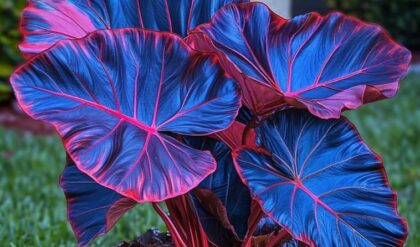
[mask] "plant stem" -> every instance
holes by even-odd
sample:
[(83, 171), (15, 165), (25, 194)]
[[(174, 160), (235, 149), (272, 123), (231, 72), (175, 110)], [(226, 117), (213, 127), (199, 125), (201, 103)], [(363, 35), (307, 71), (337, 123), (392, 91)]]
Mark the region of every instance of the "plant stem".
[(195, 212), (195, 208), (193, 207), (192, 203), (188, 194), (184, 194), (167, 200), (165, 201), (172, 220), (175, 226), (189, 247), (208, 247), (209, 243), (206, 235), (202, 227), (199, 219)]
[(246, 141), (248, 137), (250, 131), (254, 126), (257, 119), (257, 115), (255, 114), (254, 113), (251, 119), (246, 126), (243, 132), (242, 139), (242, 145), (246, 145)]
[(248, 227), (249, 227), (244, 240), (241, 246), (244, 247), (251, 247), (253, 234), (261, 218), (264, 214), (259, 204), (255, 201), (253, 201), (251, 207), (251, 214), (248, 220)]
[(168, 228), (169, 232), (170, 232), (173, 239), (174, 243), (176, 247), (186, 247), (186, 245), (170, 218), (168, 216), (160, 206), (158, 203), (154, 202), (152, 203), (153, 207), (160, 216), (165, 223)]
[(278, 243), (286, 236), (288, 232), (283, 228), (272, 238), (274, 239), (270, 239), (270, 241), (267, 245), (266, 247), (272, 247), (277, 246)]

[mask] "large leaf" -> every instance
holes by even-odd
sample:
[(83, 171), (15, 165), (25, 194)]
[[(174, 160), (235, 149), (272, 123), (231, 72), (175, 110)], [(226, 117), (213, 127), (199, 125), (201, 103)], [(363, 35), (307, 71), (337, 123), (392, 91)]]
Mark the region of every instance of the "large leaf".
[(86, 173), (99, 183), (139, 202), (150, 201), (159, 201), (185, 193), (198, 184), (216, 168), (216, 163), (209, 152), (195, 150), (162, 133), (167, 131), (186, 135), (204, 135), (225, 129), (232, 123), (240, 106), (240, 98), (237, 86), (233, 81), (225, 77), (225, 72), (220, 68), (217, 58), (209, 54), (202, 54), (192, 51), (175, 35), (135, 29), (97, 31), (84, 39), (60, 42), (55, 48), (38, 56), (17, 70), (10, 78), (19, 103), (26, 113), (33, 117), (53, 124), (62, 138), (67, 151), (80, 170)]
[(136, 202), (98, 184), (88, 176), (80, 171), (72, 161), (66, 167), (60, 179), (60, 184), (66, 196), (67, 202), (67, 215), (78, 241), (78, 246), (85, 246), (93, 239), (108, 232), (119, 219), (125, 213), (136, 205)]
[[(227, 219), (224, 217), (219, 217), (223, 227), (233, 231), (240, 239), (244, 238), (248, 228), (247, 224), (250, 213), (251, 199), (249, 189), (243, 184), (234, 167), (231, 155), (231, 149), (223, 142), (204, 137), (204, 138), (197, 137), (193, 138), (186, 138), (188, 144), (193, 147), (202, 150), (209, 150), (213, 155), (217, 162), (217, 168), (215, 172), (210, 175), (198, 185), (198, 189), (204, 189), (207, 193), (200, 192), (203, 196), (195, 195), (202, 204), (214, 204), (215, 210), (209, 210), (208, 206), (204, 205), (203, 207), (210, 211), (214, 212), (219, 211), (218, 216), (226, 215)], [(207, 222), (207, 220), (214, 221), (208, 217), (201, 217), (202, 225), (206, 232), (220, 231)], [(218, 240), (210, 238), (213, 243), (221, 243)], [(217, 234), (208, 233), (209, 235), (218, 237)], [(215, 194), (212, 197), (211, 193)]]
[(55, 42), (65, 39), (81, 38), (96, 30), (124, 28), (129, 27), (137, 27), (160, 31), (174, 32), (182, 36), (186, 35), (187, 31), (202, 23), (209, 21), (212, 16), (218, 9), (227, 4), (232, 3), (248, 2), (249, 0), (181, 0), (174, 1), (162, 0), (114, 0), (110, 1), (96, 0), (31, 0), (23, 11), (21, 23), (21, 29), (24, 39), (20, 46), (21, 51), (27, 55), (39, 53), (52, 46)]
[(269, 156), (255, 150), (244, 147), (234, 152), (236, 168), (267, 214), (293, 234), (296, 239), (318, 246), (402, 246), (407, 236), (406, 223), (398, 214), (396, 208), (396, 195), (390, 188), (381, 159), (368, 148), (352, 125), (344, 118), (337, 120), (321, 120), (302, 110), (288, 110), (277, 114), (256, 130), (263, 146), (273, 154)]
[(409, 51), (396, 43), (377, 25), (367, 24), (339, 13), (334, 13), (324, 16), (312, 13), (287, 20), (277, 15), (266, 6), (260, 3), (228, 5), (217, 13), (210, 23), (201, 25), (192, 31), (188, 40), (190, 44), (199, 49), (218, 52), (226, 68), (241, 84), (244, 94), (244, 104), (255, 113), (264, 114), (289, 105), (299, 108), (306, 108), (312, 113), (322, 118), (339, 118), (342, 109), (355, 109), (364, 103), (393, 96), (397, 90), (400, 79), (406, 73), (411, 55)]

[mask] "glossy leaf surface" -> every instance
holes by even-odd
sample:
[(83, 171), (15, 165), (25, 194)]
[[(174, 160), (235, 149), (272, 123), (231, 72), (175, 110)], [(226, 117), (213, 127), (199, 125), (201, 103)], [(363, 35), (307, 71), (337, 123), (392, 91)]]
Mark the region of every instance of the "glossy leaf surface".
[(216, 163), (209, 152), (195, 150), (162, 133), (167, 132), (191, 135), (206, 135), (227, 128), (234, 119), (240, 106), (240, 96), (236, 84), (225, 76), (225, 72), (221, 69), (215, 56), (193, 52), (175, 35), (135, 29), (122, 29), (113, 31), (108, 30), (95, 32), (85, 39), (61, 42), (53, 49), (38, 56), (16, 71), (11, 79), (18, 101), (27, 114), (37, 119), (46, 121), (54, 125), (61, 136), (68, 152), (79, 168), (99, 183), (139, 202), (150, 201), (159, 201), (185, 193), (197, 185), (216, 168)]
[(248, 2), (248, 0), (184, 0), (180, 1), (160, 0), (114, 0), (110, 1), (96, 0), (31, 0), (23, 11), (22, 18), (21, 30), (24, 36), (24, 40), (20, 46), (21, 51), (27, 55), (39, 53), (48, 48), (58, 41), (65, 39), (81, 38), (96, 30), (133, 27), (144, 28), (159, 31), (163, 31), (174, 32), (184, 37), (189, 30), (202, 23), (208, 22), (215, 12), (224, 5), (231, 3), (235, 3)]
[[(250, 211), (251, 199), (249, 189), (243, 184), (234, 167), (231, 155), (231, 150), (227, 145), (220, 141), (218, 141), (208, 138), (199, 138), (188, 138), (187, 143), (192, 147), (197, 149), (210, 151), (217, 161), (217, 168), (215, 172), (210, 175), (199, 184), (197, 188), (208, 190), (214, 193), (215, 197), (220, 201), (226, 212), (228, 222), (225, 221), (224, 227), (229, 229), (228, 224), (232, 226), (236, 235), (241, 239), (243, 239), (247, 231), (247, 224)], [(205, 227), (206, 222), (202, 220), (203, 227), (207, 231), (215, 231), (216, 229)], [(219, 204), (214, 200), (210, 203)], [(203, 196), (209, 198), (212, 196)]]
[(201, 25), (193, 30), (187, 41), (197, 49), (218, 52), (226, 68), (241, 84), (244, 94), (244, 104), (255, 113), (262, 114), (289, 106), (308, 109), (311, 113), (322, 118), (339, 118), (342, 109), (356, 109), (364, 103), (394, 96), (398, 88), (398, 83), (406, 72), (411, 56), (410, 52), (396, 43), (377, 25), (363, 23), (355, 18), (346, 16), (340, 13), (334, 13), (324, 16), (312, 13), (287, 20), (277, 15), (261, 2), (226, 6), (217, 13), (210, 23)]
[(60, 179), (60, 184), (66, 196), (67, 202), (67, 215), (78, 241), (78, 246), (86, 246), (92, 240), (98, 236), (102, 235), (109, 231), (113, 226), (125, 213), (136, 205), (135, 201), (127, 198), (109, 189), (98, 184), (87, 175), (80, 171), (72, 161), (66, 167)]
[(396, 194), (391, 190), (380, 158), (368, 148), (351, 124), (344, 118), (337, 120), (321, 120), (304, 111), (296, 110), (288, 110), (277, 114), (259, 128), (257, 132), (262, 144), (273, 156), (268, 156), (255, 150), (244, 147), (235, 152), (235, 164), (243, 179), (248, 185), (253, 195), (257, 197), (265, 212), (294, 235), (296, 239), (318, 246), (402, 246), (407, 235), (405, 222), (398, 214), (396, 208)]

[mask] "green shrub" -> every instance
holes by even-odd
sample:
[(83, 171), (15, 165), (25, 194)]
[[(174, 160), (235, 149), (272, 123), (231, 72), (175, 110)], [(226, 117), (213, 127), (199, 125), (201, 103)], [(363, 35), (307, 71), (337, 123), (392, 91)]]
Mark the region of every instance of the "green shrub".
[(16, 66), (23, 60), (18, 50), (18, 44), (21, 39), (18, 28), (19, 19), (20, 11), (24, 6), (26, 2), (25, 0), (0, 0), (0, 55), (0, 102), (6, 100), (10, 97), (11, 93), (10, 87), (8, 83), (8, 78), (11, 73)]
[(412, 49), (420, 49), (420, 0), (341, 0), (326, 0), (330, 8), (343, 11), (344, 13), (356, 16), (365, 21), (381, 24), (391, 35), (393, 37), (406, 46)]

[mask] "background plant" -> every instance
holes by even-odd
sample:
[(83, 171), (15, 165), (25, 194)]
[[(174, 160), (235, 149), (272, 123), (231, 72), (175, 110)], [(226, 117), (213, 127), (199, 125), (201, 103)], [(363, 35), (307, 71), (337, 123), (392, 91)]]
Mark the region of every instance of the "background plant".
[(337, 0), (326, 0), (331, 9), (337, 9), (351, 15), (359, 17), (363, 20), (375, 23), (378, 23), (385, 27), (388, 32), (400, 42), (412, 49), (420, 49), (420, 38), (418, 34), (420, 31), (420, 26), (418, 16), (420, 16), (420, 5), (418, 0), (385, 1), (377, 0), (351, 0), (347, 1)]
[(21, 36), (18, 27), (20, 13), (24, 6), (26, 2), (25, 0), (18, 0), (14, 1), (10, 0), (2, 0), (0, 3), (0, 55), (0, 103), (5, 100), (10, 99), (11, 95), (11, 90), (9, 86), (8, 79), (9, 76), (15, 67), (22, 61), (22, 57), (19, 51), (17, 46), (21, 39)]

